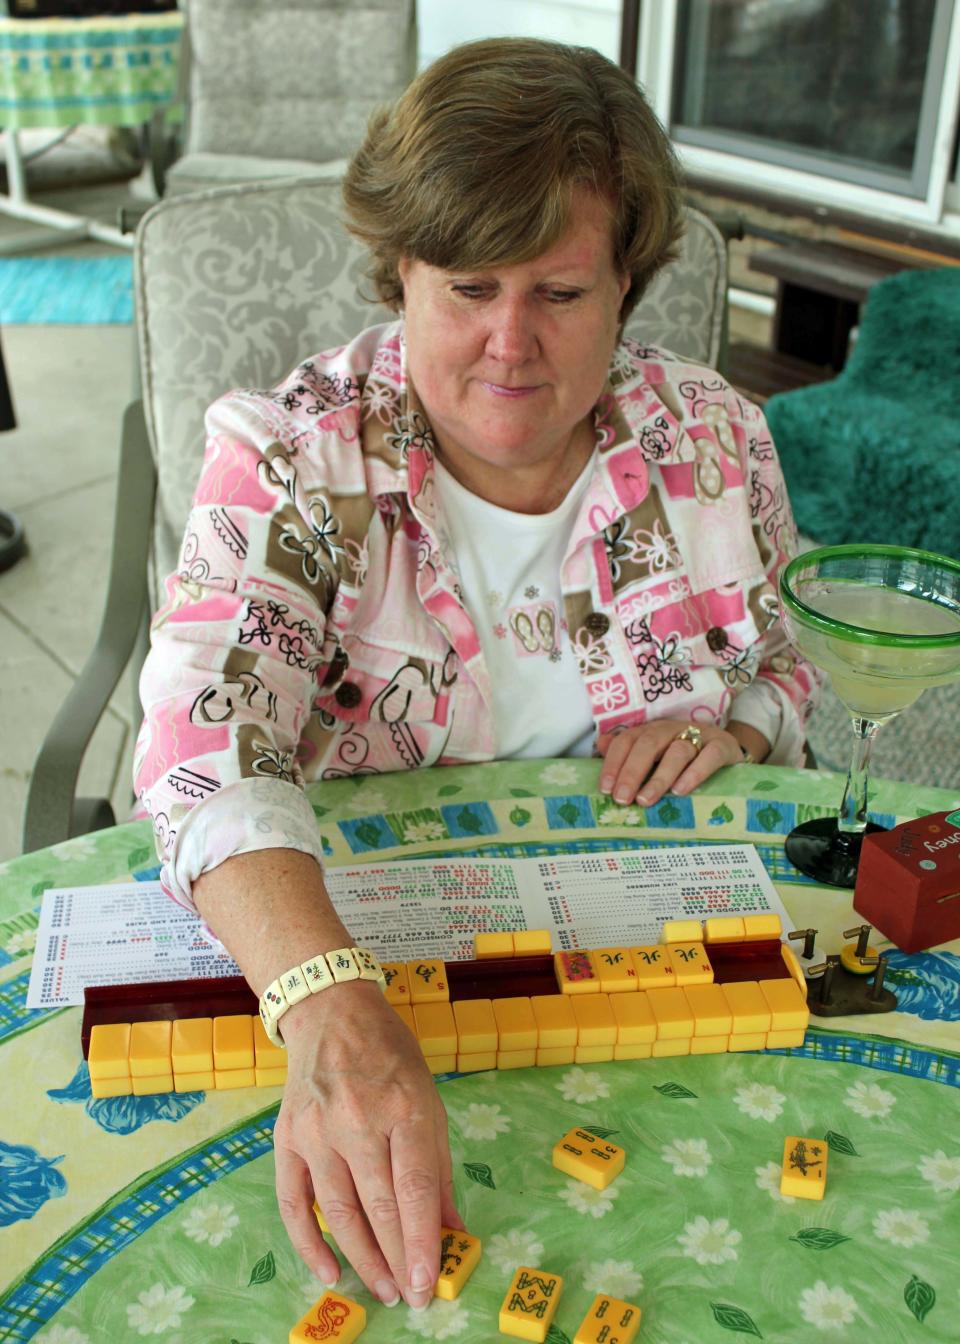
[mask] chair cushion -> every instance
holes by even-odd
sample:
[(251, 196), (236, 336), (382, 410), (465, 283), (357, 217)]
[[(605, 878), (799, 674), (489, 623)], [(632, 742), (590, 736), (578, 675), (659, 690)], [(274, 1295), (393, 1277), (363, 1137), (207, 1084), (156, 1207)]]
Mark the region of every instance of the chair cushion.
[(727, 253), (723, 237), (711, 219), (689, 206), (686, 211), (686, 226), (678, 260), (657, 274), (626, 323), (623, 334), (643, 344), (657, 345), (715, 369), (719, 357), (727, 284)]
[(349, 161), (344, 158), (321, 164), (314, 161), (287, 159), (271, 159), (235, 154), (218, 154), (197, 152), (185, 155), (171, 166), (166, 176), (166, 195), (180, 195), (226, 185), (233, 185), (280, 178), (316, 178), (319, 172), (324, 176), (342, 175)]

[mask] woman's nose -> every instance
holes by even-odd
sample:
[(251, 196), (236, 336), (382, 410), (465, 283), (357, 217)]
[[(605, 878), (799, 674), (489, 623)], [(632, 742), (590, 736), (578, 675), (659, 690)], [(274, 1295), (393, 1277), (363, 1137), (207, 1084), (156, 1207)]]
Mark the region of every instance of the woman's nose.
[(523, 297), (513, 298), (505, 296), (493, 304), (490, 311), (490, 324), (487, 340), (487, 352), (492, 357), (505, 364), (520, 364), (535, 356), (538, 350), (538, 339), (535, 328), (534, 314)]

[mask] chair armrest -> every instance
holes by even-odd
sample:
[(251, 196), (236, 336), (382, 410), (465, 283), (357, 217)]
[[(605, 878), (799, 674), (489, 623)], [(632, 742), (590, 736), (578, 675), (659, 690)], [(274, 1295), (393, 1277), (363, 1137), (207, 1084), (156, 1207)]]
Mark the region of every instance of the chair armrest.
[[(128, 405), (123, 422), (111, 563), (106, 603), (97, 642), (47, 734), (35, 762), (27, 800), (23, 833), (23, 853), (66, 840), (83, 829), (76, 807), (75, 792), (83, 757), (99, 721), (129, 661), (148, 601), (147, 566), (156, 477), (141, 401)], [(82, 809), (88, 819), (97, 814), (88, 808)]]

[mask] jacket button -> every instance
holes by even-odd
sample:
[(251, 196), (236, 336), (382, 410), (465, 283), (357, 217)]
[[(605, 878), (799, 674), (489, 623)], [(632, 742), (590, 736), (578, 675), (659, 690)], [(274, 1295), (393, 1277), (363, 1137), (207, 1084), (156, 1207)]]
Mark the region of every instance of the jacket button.
[(728, 647), (728, 638), (727, 633), (723, 627), (716, 626), (709, 629), (706, 634), (706, 641), (710, 650), (715, 653), (719, 653)]
[(591, 612), (586, 617), (584, 623), (586, 629), (592, 636), (602, 636), (608, 632), (610, 625), (610, 620), (603, 612)]
[(342, 682), (335, 692), (334, 698), (341, 707), (349, 709), (354, 708), (362, 701), (362, 691), (356, 684), (349, 682)]

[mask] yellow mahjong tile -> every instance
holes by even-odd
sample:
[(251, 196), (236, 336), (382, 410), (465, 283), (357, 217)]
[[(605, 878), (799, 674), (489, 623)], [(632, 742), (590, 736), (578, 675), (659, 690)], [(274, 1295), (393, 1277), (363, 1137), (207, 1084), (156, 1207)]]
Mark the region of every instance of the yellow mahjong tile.
[(582, 1047), (613, 1046), (617, 1038), (617, 1025), (608, 995), (600, 993), (596, 995), (587, 995), (574, 997), (572, 1002), (577, 1028), (577, 1045)]
[(594, 1046), (585, 1046), (577, 1045), (574, 1049), (574, 1062), (578, 1064), (589, 1064), (612, 1061), (613, 1057), (614, 1044)]
[(496, 1051), (499, 1042), (498, 1027), (490, 999), (475, 999), (471, 1000), (460, 1000), (451, 1005), (456, 1026), (457, 1044), (456, 1048), (459, 1054)]
[(600, 992), (606, 994), (636, 991), (638, 987), (637, 974), (628, 948), (605, 947), (592, 952), (592, 960), (600, 980)]
[(91, 1081), (119, 1080), (130, 1079), (129, 1052), (132, 1025), (128, 1023), (94, 1025), (91, 1029), (87, 1062)]
[(771, 1011), (758, 983), (754, 981), (724, 983), (721, 988), (731, 1013), (731, 1034), (735, 1035), (760, 1032), (764, 1033), (771, 1028)]
[(769, 1031), (766, 1035), (765, 1048), (772, 1049), (799, 1048), (804, 1044), (806, 1030), (802, 1028), (774, 1031)]
[(90, 1078), (91, 1095), (97, 1099), (132, 1095), (132, 1081), (128, 1074), (124, 1077), (103, 1078), (99, 1079)]
[(132, 1093), (137, 1096), (154, 1095), (173, 1091), (173, 1076), (171, 1071), (163, 1074), (148, 1076), (140, 1076), (132, 1077), (131, 1081)]
[(732, 916), (710, 917), (704, 921), (703, 930), (703, 942), (708, 943), (723, 943), (735, 941), (743, 941), (745, 937), (745, 927), (743, 918)]
[(497, 1068), (497, 1051), (489, 1050), (465, 1054), (458, 1052), (456, 1058), (456, 1071), (463, 1073), (491, 1070)]
[(207, 1091), (216, 1089), (215, 1071), (211, 1068), (193, 1073), (180, 1073), (174, 1072), (173, 1076), (174, 1084), (173, 1090), (179, 1092)]
[(255, 1062), (253, 1019), (249, 1015), (235, 1014), (213, 1018), (213, 1061), (215, 1070), (220, 1071), (253, 1069)]
[(623, 1170), (625, 1163), (625, 1150), (604, 1140), (587, 1130), (576, 1127), (566, 1133), (554, 1146), (552, 1156), (553, 1166), (568, 1175), (584, 1182), (599, 1190), (605, 1189)]
[(703, 942), (703, 930), (700, 920), (689, 920), (673, 920), (664, 922), (661, 933), (661, 942), (667, 944), (676, 943)]
[(441, 1226), (441, 1245), (440, 1272), (434, 1290), (434, 1296), (451, 1301), (457, 1297), (475, 1269), (481, 1258), (481, 1240), (465, 1232)]
[(540, 1269), (520, 1267), (515, 1273), (499, 1311), (499, 1329), (501, 1333), (542, 1344), (551, 1326), (563, 1288), (563, 1278)]
[(614, 1060), (632, 1060), (647, 1059), (651, 1057), (653, 1042), (632, 1044), (616, 1044), (613, 1048), (613, 1054)]
[(782, 957), (786, 970), (794, 980), (805, 997), (807, 993), (807, 984), (802, 966), (792, 947), (786, 943), (781, 943), (781, 949)]
[(574, 1000), (570, 995), (556, 994), (532, 996), (530, 1001), (538, 1032), (539, 1049), (572, 1049), (576, 1045), (578, 1032), (577, 1023), (572, 1004)]
[(252, 1066), (233, 1069), (214, 1070), (215, 1086), (216, 1090), (229, 1090), (241, 1088), (252, 1087), (256, 1085), (256, 1068)]
[(692, 1037), (671, 1039), (658, 1039), (651, 1044), (651, 1055), (655, 1058), (661, 1058), (677, 1056), (685, 1056), (690, 1054)]
[(637, 989), (643, 991), (676, 985), (676, 975), (665, 944), (633, 947), (629, 950), (636, 975)]
[(600, 980), (592, 961), (591, 954), (587, 951), (575, 951), (554, 953), (555, 972), (559, 991), (565, 994), (599, 993)]
[(771, 1031), (791, 1031), (799, 1029), (805, 1030), (809, 1022), (809, 1010), (806, 997), (792, 978), (759, 980), (758, 984), (771, 1010)]
[(789, 1135), (784, 1142), (780, 1188), (781, 1194), (801, 1198), (820, 1200), (824, 1197), (828, 1155), (828, 1147), (826, 1141)]
[(290, 1330), (287, 1344), (310, 1344), (314, 1341), (324, 1340), (334, 1344), (352, 1344), (366, 1327), (366, 1314), (363, 1306), (329, 1289)]
[(424, 1055), (446, 1055), (455, 1054), (458, 1048), (457, 1039), (457, 1029), (452, 1008), (448, 1002), (414, 1003), (413, 1013), (417, 1037)]
[(283, 1086), (287, 1079), (287, 1067), (267, 1068), (255, 1067), (255, 1085), (258, 1087)]
[(318, 1204), (315, 1199), (313, 1206), (313, 1212), (315, 1216), (321, 1232), (326, 1235), (330, 1234), (330, 1228)]
[(714, 980), (714, 972), (703, 943), (686, 943), (676, 942), (668, 945), (668, 956), (676, 975), (676, 984), (681, 986), (710, 983)]
[(573, 1344), (632, 1344), (640, 1325), (641, 1309), (634, 1304), (599, 1293), (595, 1298), (574, 1337)]
[(394, 1006), (409, 1005), (411, 998), (408, 969), (406, 963), (386, 962), (381, 965), (386, 983), (385, 994), (386, 1001)]
[(285, 1048), (273, 1044), (270, 1040), (259, 1017), (253, 1019), (254, 1049), (254, 1062), (257, 1069), (275, 1070), (287, 1068), (287, 1052)]
[(424, 1060), (430, 1072), (435, 1075), (456, 1072), (457, 1059), (456, 1052), (426, 1056), (424, 1056)]
[(497, 1069), (505, 1070), (523, 1068), (534, 1067), (536, 1063), (537, 1048), (497, 1051)]
[(693, 1035), (694, 1023), (693, 1012), (683, 991), (679, 986), (647, 991), (647, 1000), (657, 1026), (657, 1040), (689, 1039)]
[(552, 950), (551, 934), (549, 930), (541, 929), (537, 930), (530, 930), (516, 931), (513, 936), (514, 944), (514, 953), (518, 956), (541, 955), (549, 955)]
[(753, 941), (780, 939), (783, 931), (780, 916), (775, 913), (744, 915), (744, 940)]
[(729, 1038), (727, 1034), (709, 1036), (693, 1036), (689, 1042), (689, 1054), (694, 1055), (702, 1055), (723, 1053), (727, 1051)]
[(632, 995), (616, 995), (610, 997), (610, 1005), (617, 1027), (616, 1045), (632, 1045), (649, 1044), (656, 1038), (657, 1025), (645, 991)]
[(474, 935), (474, 960), (504, 957), (512, 957), (514, 953), (514, 933), (506, 931), (480, 932)]
[[(213, 1069), (213, 1020), (209, 1016), (186, 1019), (178, 1019), (173, 1022), (171, 1040), (171, 1060), (174, 1074), (206, 1073)], [(255, 1019), (266, 1041), (266, 1033), (259, 1018)]]
[(731, 1033), (733, 1017), (727, 1000), (720, 985), (711, 983), (684, 986), (683, 990), (693, 1013), (694, 1021), (694, 1037), (726, 1037)]
[(576, 1047), (572, 1045), (561, 1047), (537, 1047), (535, 1063), (537, 1067), (548, 1067), (573, 1064)]
[(449, 1001), (449, 991), (444, 961), (433, 959), (426, 959), (418, 961), (409, 961), (407, 965), (412, 1003)]
[(170, 1053), (172, 1030), (172, 1024), (170, 1020), (135, 1022), (131, 1026), (128, 1058), (131, 1078), (154, 1078), (173, 1074)]
[(498, 1033), (498, 1051), (503, 1052), (511, 1052), (537, 1049), (538, 1043), (538, 1034), (536, 1020), (528, 997), (517, 996), (493, 999), (492, 1006)]
[(747, 1032), (745, 1033), (732, 1033), (728, 1038), (727, 1048), (729, 1052), (753, 1051), (766, 1049), (767, 1032)]

